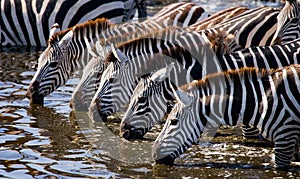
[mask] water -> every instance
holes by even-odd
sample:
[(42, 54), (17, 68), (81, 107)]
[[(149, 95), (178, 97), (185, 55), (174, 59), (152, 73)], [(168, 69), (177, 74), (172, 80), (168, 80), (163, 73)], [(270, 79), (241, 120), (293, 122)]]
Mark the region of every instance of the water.
[[(71, 178), (75, 177), (82, 178), (100, 177), (107, 178), (128, 178), (145, 177), (150, 178), (159, 177), (180, 178), (184, 177), (191, 178), (270, 178), (274, 177), (293, 178), (300, 175), (297, 163), (293, 163), (296, 168), (294, 172), (277, 171), (272, 168), (271, 158), (273, 153), (272, 145), (261, 141), (242, 139), (240, 130), (233, 128), (225, 128), (220, 131), (220, 136), (213, 139), (211, 143), (203, 141), (191, 148), (177, 159), (174, 167), (154, 164), (151, 158), (151, 145), (156, 136), (155, 131), (146, 135), (148, 140), (129, 142), (118, 137), (118, 120), (113, 120), (108, 123), (92, 123), (85, 114), (73, 113), (69, 107), (69, 101), (74, 87), (78, 81), (77, 77), (72, 78), (68, 83), (47, 97), (44, 106), (30, 104), (29, 100), (24, 97), (31, 79), (35, 72), (37, 65), (37, 60), (41, 52), (33, 49), (15, 48), (1, 50), (0, 59), (0, 176), (12, 178), (43, 178), (48, 177)], [(224, 1), (197, 1), (211, 12), (232, 6), (235, 1), (222, 2)], [(251, 7), (261, 5), (261, 1), (252, 1)], [(238, 2), (243, 5), (247, 4), (246, 0)]]

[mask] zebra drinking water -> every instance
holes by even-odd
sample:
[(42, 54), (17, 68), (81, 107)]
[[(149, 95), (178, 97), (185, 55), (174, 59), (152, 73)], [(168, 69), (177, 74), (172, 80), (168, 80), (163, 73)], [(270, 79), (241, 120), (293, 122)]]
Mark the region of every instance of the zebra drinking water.
[[(54, 30), (49, 39), (48, 46), (39, 58), (39, 63), (37, 71), (31, 82), (26, 95), (33, 103), (42, 104), (45, 96), (51, 93), (60, 86), (64, 84), (74, 70), (80, 69), (86, 65), (91, 58), (91, 56), (88, 52), (94, 45), (95, 41), (103, 41), (116, 36), (122, 38), (116, 38), (125, 40), (128, 39), (133, 38), (139, 35), (148, 33), (154, 30), (162, 29), (174, 24), (180, 25), (182, 20), (184, 22), (186, 18), (175, 20), (169, 18), (162, 20), (150, 20), (142, 23), (134, 22), (114, 25), (104, 18), (93, 21), (89, 21), (60, 32), (53, 33), (60, 30)], [(202, 11), (196, 11), (199, 18), (202, 19), (202, 13), (197, 13)], [(202, 9), (201, 7), (197, 6), (197, 8)]]
[[(214, 41), (216, 38), (218, 42), (210, 44), (211, 48), (215, 44), (220, 44), (219, 48), (214, 50), (222, 49), (219, 53), (232, 51), (234, 49), (243, 48), (253, 44), (265, 45), (271, 42), (272, 36), (275, 31), (277, 21), (278, 9), (266, 7), (249, 10), (225, 22), (216, 25), (216, 27), (202, 31), (195, 31), (187, 30), (180, 36), (170, 37), (168, 34), (163, 43), (159, 34), (157, 38), (154, 33), (152, 39), (141, 39), (140, 42), (134, 41), (119, 46), (120, 60), (115, 60), (119, 57), (108, 56), (109, 61), (114, 63), (110, 69), (106, 69), (106, 73), (111, 75), (102, 76), (99, 88), (94, 97), (89, 108), (89, 115), (91, 119), (100, 120), (98, 119), (106, 120), (108, 116), (122, 109), (125, 105), (129, 103), (129, 99), (140, 77), (145, 74), (139, 73), (142, 71), (157, 70), (157, 68), (149, 68), (149, 64), (151, 60), (147, 59), (153, 54), (160, 53), (173, 58), (182, 62), (184, 67), (179, 67), (179, 70), (183, 68), (189, 71), (188, 73), (197, 76), (197, 78), (190, 78), (186, 77), (187, 81), (194, 79), (199, 79), (209, 72), (201, 69), (206, 67), (215, 60), (203, 60), (204, 54), (202, 45), (196, 42), (200, 42), (199, 37), (203, 35)], [(236, 34), (234, 46), (228, 46), (227, 37), (227, 33), (232, 34)], [(185, 50), (180, 50), (172, 49), (175, 45), (172, 43), (181, 43), (180, 40), (188, 45), (184, 45)], [(190, 70), (195, 68), (196, 65), (199, 72), (192, 74)], [(119, 63), (127, 64), (128, 68), (123, 68)], [(219, 33), (221, 29), (227, 30), (225, 34)], [(200, 58), (204, 64), (196, 63)], [(195, 52), (197, 57), (190, 54), (191, 52)], [(165, 52), (160, 49), (166, 49)], [(214, 70), (221, 67), (215, 67)], [(261, 22), (269, 22), (266, 24)], [(158, 69), (163, 67), (161, 65)], [(168, 51), (173, 53), (168, 53)], [(183, 53), (183, 51), (188, 51)]]
[[(96, 52), (106, 50), (99, 46), (99, 47), (94, 49), (95, 55), (94, 59), (90, 61), (88, 65), (85, 68), (82, 76), (80, 81), (73, 92), (70, 104), (73, 109), (79, 110), (83, 110), (88, 109), (88, 105), (90, 104), (93, 97), (99, 86), (100, 79), (104, 70), (106, 67), (101, 59), (105, 58), (99, 53)], [(248, 8), (242, 7), (234, 7), (232, 8), (226, 9), (215, 14), (201, 21), (196, 23), (199, 26), (202, 26), (203, 28), (212, 26), (216, 24), (227, 20), (244, 12), (248, 10)], [(193, 8), (190, 12), (186, 6), (191, 6), (190, 3), (183, 4), (181, 3), (174, 3), (166, 7), (152, 17), (151, 19), (161, 18), (160, 14), (163, 14), (162, 17), (166, 17), (167, 13), (170, 16), (176, 16), (175, 19), (183, 19), (187, 13), (189, 17), (194, 17), (189, 14), (197, 9)], [(188, 22), (189, 18), (181, 22), (184, 24), (189, 24), (192, 22)], [(197, 31), (201, 29), (198, 26)], [(77, 101), (76, 106), (75, 101)], [(176, 7), (174, 10), (174, 6)], [(179, 8), (179, 10), (176, 9)]]
[(300, 75), (300, 65), (291, 65), (291, 66), (280, 68), (276, 70), (269, 70), (253, 68), (244, 68), (211, 75), (209, 75), (203, 80), (195, 81), (181, 87), (177, 90), (173, 89), (177, 102), (168, 116), (166, 123), (153, 145), (152, 155), (154, 160), (158, 163), (167, 164), (173, 164), (175, 159), (185, 151), (193, 144), (196, 144), (203, 131), (210, 128), (217, 129), (221, 124), (234, 126), (240, 123), (246, 125), (257, 127), (264, 138), (273, 141), (275, 145), (275, 163), (277, 167), (287, 167), (294, 156), (298, 162), (300, 158), (299, 151), (300, 115), (299, 111), (300, 107), (300, 85), (299, 81)]
[[(121, 130), (120, 135), (127, 139), (141, 138), (147, 131), (151, 129), (153, 125), (158, 124), (159, 122), (167, 112), (168, 105), (173, 103), (175, 98), (170, 87), (177, 88), (175, 82), (168, 79), (160, 78), (156, 81), (150, 76), (145, 78), (141, 78), (131, 97), (129, 105), (121, 123)], [(292, 38), (294, 39), (300, 38), (299, 30), (300, 26), (300, 22), (298, 17), (295, 17), (285, 24), (277, 35), (281, 38), (283, 44), (287, 44), (282, 46), (255, 47), (236, 52), (229, 55), (225, 55), (214, 63), (221, 64), (220, 72), (224, 70), (235, 69), (242, 67), (257, 67), (270, 69), (271, 68), (277, 68), (286, 65), (298, 63), (299, 43), (299, 39), (292, 42), (288, 41)], [(257, 131), (252, 128), (243, 127), (243, 133), (245, 137), (257, 137)], [(213, 67), (217, 65), (212, 65)]]

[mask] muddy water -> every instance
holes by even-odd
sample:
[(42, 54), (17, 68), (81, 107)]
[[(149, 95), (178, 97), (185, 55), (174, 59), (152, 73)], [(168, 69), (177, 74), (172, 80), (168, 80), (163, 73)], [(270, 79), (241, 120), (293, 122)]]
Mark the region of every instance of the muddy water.
[[(73, 113), (69, 107), (69, 101), (73, 90), (79, 78), (75, 76), (65, 85), (47, 97), (44, 106), (36, 105), (31, 105), (25, 97), (25, 93), (37, 66), (37, 59), (41, 51), (33, 49), (10, 48), (1, 50), (0, 57), (0, 176), (14, 178), (39, 178), (50, 177), (69, 178), (73, 177), (84, 178), (98, 177), (109, 178), (131, 178), (142, 177), (152, 178), (157, 177), (180, 178), (185, 177), (192, 178), (196, 177), (201, 178), (270, 178), (274, 177), (285, 178), (294, 178), (299, 176), (299, 164), (293, 162), (294, 171), (277, 171), (273, 169), (272, 159), (273, 149), (271, 144), (262, 141), (242, 139), (240, 130), (235, 128), (224, 128), (219, 131), (219, 136), (212, 139), (205, 139), (191, 148), (177, 159), (174, 167), (154, 164), (151, 158), (151, 145), (160, 127), (148, 134), (146, 140), (129, 142), (118, 137), (118, 120), (114, 119), (107, 123), (92, 123), (85, 113)], [(227, 3), (223, 1), (199, 1), (206, 8), (213, 12), (231, 6), (234, 1)], [(258, 6), (263, 3), (253, 0), (251, 7)], [(247, 5), (247, 2), (239, 1), (243, 5)]]

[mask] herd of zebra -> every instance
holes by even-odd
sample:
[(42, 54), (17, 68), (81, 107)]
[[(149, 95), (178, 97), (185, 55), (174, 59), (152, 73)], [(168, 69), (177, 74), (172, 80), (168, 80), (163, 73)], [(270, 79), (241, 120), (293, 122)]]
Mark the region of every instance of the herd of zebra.
[[(120, 136), (128, 140), (142, 138), (155, 125), (165, 121), (163, 128), (153, 144), (152, 155), (156, 163), (173, 165), (175, 159), (198, 141), (204, 131), (218, 128), (221, 125), (242, 125), (244, 137), (257, 137), (261, 135), (266, 139), (274, 142), (276, 167), (280, 168), (289, 166), (292, 160), (300, 161), (299, 147), (300, 127), (300, 67), (297, 63), (300, 58), (300, 0), (286, 0), (284, 8), (262, 7), (250, 9), (246, 7), (233, 7), (208, 16), (204, 9), (194, 3), (182, 2), (168, 5), (154, 15), (141, 22), (116, 23), (104, 18), (90, 20), (63, 30), (59, 26), (60, 22), (54, 23), (56, 18), (50, 18), (54, 25), (45, 32), (49, 32), (46, 48), (38, 60), (38, 68), (29, 86), (26, 96), (34, 103), (43, 104), (44, 98), (66, 82), (74, 72), (83, 69), (82, 77), (74, 91), (70, 105), (75, 110), (86, 110), (93, 121), (107, 121), (109, 116), (117, 112), (126, 111), (120, 125)], [(1, 44), (24, 42), (35, 44), (44, 44), (44, 34), (37, 35), (38, 43), (28, 42), (29, 37), (11, 39), (9, 33), (2, 35)], [(38, 31), (46, 27), (40, 27), (33, 31)]]

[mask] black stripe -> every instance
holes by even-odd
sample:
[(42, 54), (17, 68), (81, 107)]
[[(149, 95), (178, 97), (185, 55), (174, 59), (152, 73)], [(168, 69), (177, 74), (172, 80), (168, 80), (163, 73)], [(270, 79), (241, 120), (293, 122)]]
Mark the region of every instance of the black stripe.
[[(29, 32), (28, 30), (24, 30), (26, 29), (26, 26), (24, 26), (25, 29), (21, 31), (28, 33), (33, 33), (32, 34), (32, 35), (34, 39), (31, 39), (35, 41), (36, 45), (37, 46), (41, 46), (40, 41), (38, 33), (39, 35), (39, 33), (37, 29), (37, 25), (38, 25), (36, 21), (36, 14), (34, 14), (32, 7), (32, 2), (30, 1), (26, 1), (26, 8), (28, 12), (28, 17), (30, 22), (30, 26), (32, 30), (33, 31)], [(29, 42), (26, 44), (31, 44), (30, 41), (29, 34), (28, 34), (28, 38), (27, 42)]]

